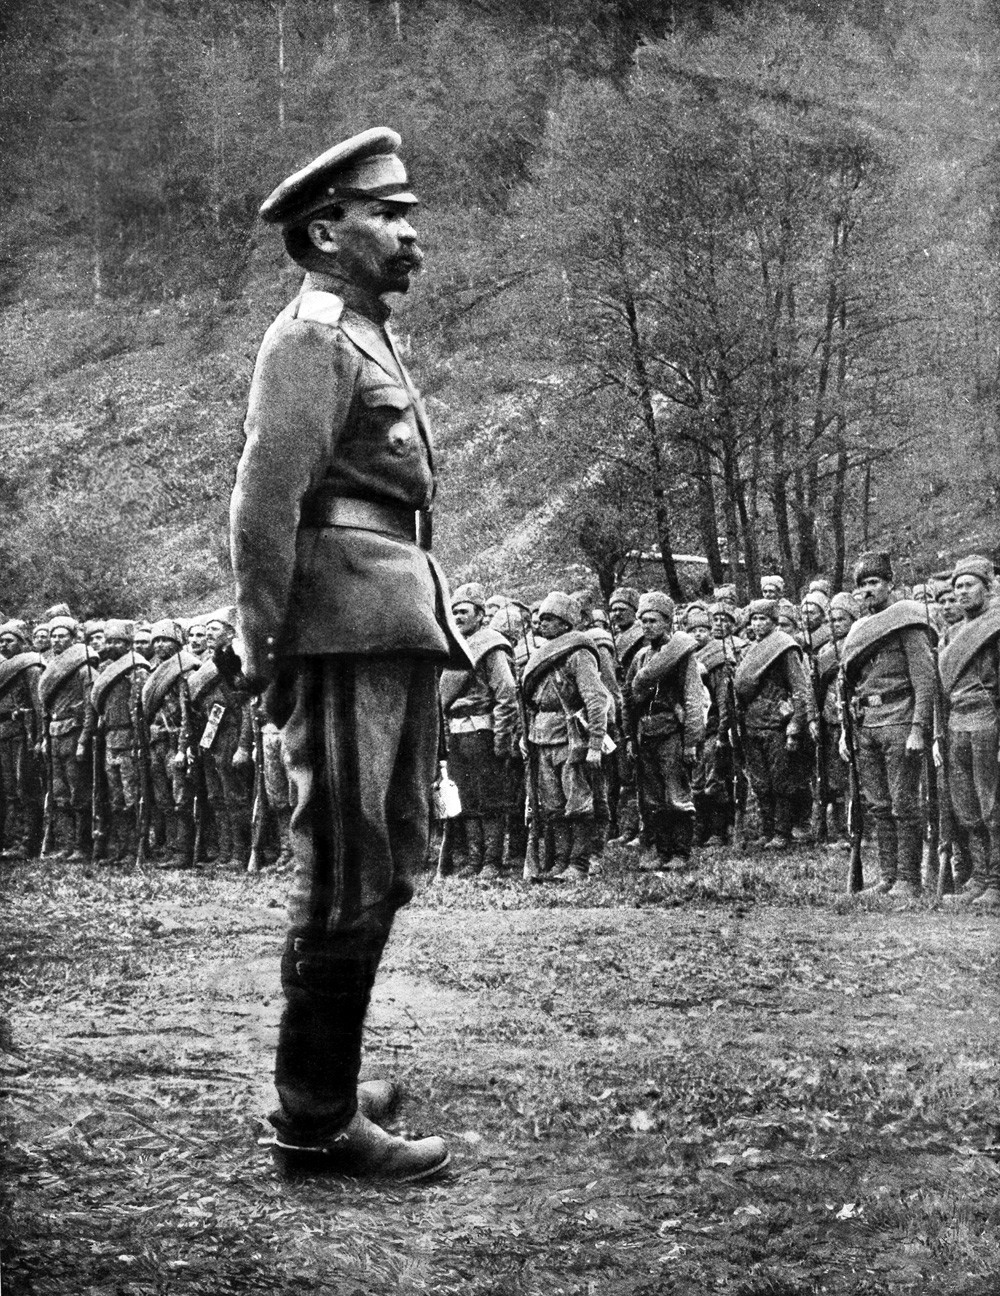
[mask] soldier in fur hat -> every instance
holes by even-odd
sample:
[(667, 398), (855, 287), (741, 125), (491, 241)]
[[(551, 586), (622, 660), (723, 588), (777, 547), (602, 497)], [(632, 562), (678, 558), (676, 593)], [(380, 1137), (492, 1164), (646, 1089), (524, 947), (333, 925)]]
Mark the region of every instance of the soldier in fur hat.
[(98, 660), (86, 646), (77, 640), (79, 626), (71, 616), (57, 615), (49, 620), (53, 656), (39, 680), (39, 694), (45, 718), (46, 739), (52, 794), (50, 811), (55, 825), (54, 835), (61, 857), (73, 860), (83, 860), (91, 848), (91, 782), (88, 764), (89, 745), (85, 731), (86, 709)]
[(628, 732), (636, 755), (641, 816), (652, 839), (652, 849), (640, 859), (640, 868), (689, 867), (694, 840), (695, 807), (691, 790), (691, 772), (696, 766), (705, 730), (704, 691), (697, 659), (698, 643), (691, 634), (674, 630), (674, 603), (666, 594), (654, 591), (640, 597), (638, 612), (645, 643), (633, 661), (624, 688)]
[(10, 621), (0, 626), (0, 783), (2, 787), (2, 826), (0, 840), (4, 855), (35, 858), (41, 849), (44, 787), (39, 755), (43, 730), (43, 719), (38, 684), (46, 663), (39, 653), (30, 649), (28, 632), (22, 621)]
[(187, 868), (193, 865), (195, 829), (193, 814), (193, 796), (189, 773), (189, 748), (193, 738), (190, 710), (189, 677), (201, 664), (183, 645), (184, 634), (176, 621), (165, 617), (151, 626), (152, 673), (144, 680), (142, 691), (142, 709), (149, 736), (150, 772), (154, 796), (153, 839), (164, 850), (158, 865), (165, 868)]
[[(451, 597), (452, 612), (474, 664), (465, 670), (445, 669), (441, 675), (440, 690), (443, 713), (448, 732), (448, 768), (458, 787), (462, 809), (459, 821), (465, 836), (468, 872), (490, 881), (502, 872), (505, 820), (511, 797), (506, 765), (517, 746), (517, 696), (512, 666), (513, 652), (508, 638), (484, 625), (487, 601), (482, 585), (472, 583), (459, 586)], [(456, 821), (446, 823), (440, 870), (441, 876), (448, 876)]]
[(935, 687), (935, 673), (926, 605), (909, 600), (894, 600), (891, 558), (884, 552), (862, 553), (854, 568), (856, 596), (866, 614), (856, 622), (842, 644), (842, 690), (845, 705), (853, 706), (861, 793), (875, 830), (881, 880), (866, 892), (872, 898), (888, 897), (892, 903), (909, 904), (921, 894), (923, 825), (920, 796), (921, 763), (932, 722)]
[(567, 594), (557, 590), (546, 597), (539, 607), (539, 635), (543, 642), (529, 657), (522, 681), (529, 722), (528, 740), (537, 771), (541, 821), (539, 836), (542, 874), (564, 881), (585, 881), (594, 849), (594, 821), (593, 776), (600, 771), (610, 698), (600, 679), (598, 647), (590, 636), (576, 628), (581, 616), (579, 604)]

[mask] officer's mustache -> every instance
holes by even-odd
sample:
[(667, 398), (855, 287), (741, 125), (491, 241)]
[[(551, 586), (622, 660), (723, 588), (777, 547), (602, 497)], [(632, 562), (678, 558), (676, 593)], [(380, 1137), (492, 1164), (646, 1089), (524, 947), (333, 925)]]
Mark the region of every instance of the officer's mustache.
[(397, 268), (413, 272), (418, 272), (422, 269), (425, 259), (422, 250), (415, 245), (395, 255), (392, 259), (392, 265)]

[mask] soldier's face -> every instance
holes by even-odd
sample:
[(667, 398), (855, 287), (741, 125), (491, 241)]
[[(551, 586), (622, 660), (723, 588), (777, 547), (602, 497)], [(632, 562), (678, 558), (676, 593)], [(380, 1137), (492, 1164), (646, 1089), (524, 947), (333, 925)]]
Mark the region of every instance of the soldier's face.
[(203, 637), (203, 645), (207, 647), (210, 652), (228, 641), (230, 635), (228, 627), (221, 622), (209, 622)]
[(57, 628), (52, 631), (50, 635), (50, 640), (51, 646), (55, 654), (59, 655), (65, 651), (70, 645), (71, 641), (71, 635), (68, 629), (62, 628)]
[(640, 619), (642, 625), (644, 637), (648, 642), (653, 643), (660, 642), (671, 630), (671, 621), (661, 613), (653, 611), (642, 612)]
[(50, 643), (50, 637), (48, 631), (42, 630), (36, 630), (32, 637), (32, 644), (33, 648), (36, 652), (43, 653), (48, 650)]
[(116, 637), (107, 637), (104, 643), (104, 655), (108, 660), (113, 661), (119, 660), (126, 652), (130, 646), (129, 642), (124, 639)]
[(189, 629), (187, 638), (190, 649), (195, 653), (199, 653), (205, 648), (207, 632), (205, 627), (201, 625), (193, 626)]
[(705, 646), (713, 635), (709, 626), (703, 625), (697, 625), (692, 627), (690, 632), (700, 648)]
[(846, 636), (850, 629), (852, 622), (851, 617), (845, 612), (839, 609), (835, 609), (830, 612), (830, 617), (829, 617), (832, 635), (835, 639), (840, 640)]
[(484, 619), (482, 611), (472, 603), (458, 603), (453, 608), (454, 618), (460, 632), (464, 637), (468, 637), (476, 631), (482, 624)]
[(611, 606), (610, 613), (610, 620), (615, 629), (620, 631), (629, 629), (635, 622), (635, 613), (630, 605), (616, 603)]
[(955, 581), (953, 587), (955, 601), (964, 614), (979, 612), (986, 605), (988, 594), (986, 587), (977, 577), (970, 575), (961, 575)]
[(86, 641), (88, 646), (95, 652), (100, 654), (105, 644), (105, 636), (103, 631), (95, 631)]
[(818, 629), (823, 620), (823, 614), (822, 609), (815, 604), (810, 602), (806, 602), (801, 605), (801, 615), (807, 629), (812, 632)]
[(873, 575), (865, 578), (855, 592), (866, 613), (871, 613), (883, 610), (889, 605), (892, 589), (890, 582), (879, 577)]
[(549, 614), (543, 614), (538, 617), (538, 635), (547, 640), (552, 640), (568, 632), (572, 627), (560, 618)]
[(178, 651), (178, 646), (172, 639), (164, 638), (156, 638), (152, 643), (152, 648), (155, 659), (159, 661), (164, 661)]
[(319, 250), (336, 258), (338, 268), (347, 280), (377, 297), (392, 292), (408, 292), (411, 275), (423, 265), (423, 254), (418, 246), (416, 233), (409, 220), (412, 210), (409, 204), (365, 200), (345, 203), (341, 220), (317, 219), (308, 224), (310, 239)]
[(765, 637), (775, 629), (775, 624), (770, 617), (762, 615), (753, 615), (750, 619), (750, 627), (755, 639), (759, 641)]
[(0, 652), (6, 658), (10, 658), (17, 654), (20, 650), (20, 645), (15, 635), (5, 634), (0, 639)]

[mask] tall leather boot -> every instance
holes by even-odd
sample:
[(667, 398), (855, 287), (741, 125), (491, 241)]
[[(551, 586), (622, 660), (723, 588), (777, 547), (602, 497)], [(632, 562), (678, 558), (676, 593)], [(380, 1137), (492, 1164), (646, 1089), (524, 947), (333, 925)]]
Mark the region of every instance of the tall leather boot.
[(989, 873), (990, 835), (986, 829), (975, 828), (955, 833), (953, 872), (956, 892), (942, 899), (951, 904), (967, 904), (978, 898), (986, 888)]
[(699, 846), (707, 845), (711, 832), (711, 804), (707, 796), (703, 793), (696, 793), (693, 798), (695, 807), (695, 840)]
[(673, 827), (674, 853), (678, 864), (681, 868), (687, 868), (691, 866), (692, 855), (695, 838), (695, 816), (691, 814), (682, 814), (674, 816)]
[(40, 854), (43, 832), (43, 803), (32, 800), (25, 806), (25, 833), (23, 841), (25, 858), (30, 859), (36, 859)]
[(88, 858), (91, 843), (89, 813), (84, 811), (69, 812), (72, 846), (70, 852), (66, 857), (68, 862), (79, 862)]
[(730, 812), (728, 806), (713, 801), (710, 805), (710, 829), (709, 836), (705, 844), (710, 848), (725, 846), (729, 840), (730, 824)]
[(217, 851), (214, 862), (214, 867), (221, 870), (229, 870), (232, 866), (234, 851), (234, 843), (231, 819), (226, 806), (222, 803), (213, 803), (213, 814), (217, 837)]
[(483, 865), (479, 877), (488, 880), (495, 879), (501, 875), (503, 863), (504, 829), (504, 820), (499, 816), (492, 816), (481, 819), (483, 851)]
[(905, 904), (919, 899), (922, 892), (923, 830), (921, 822), (898, 821), (896, 825), (898, 870), (897, 879), (889, 894), (891, 900)]
[(586, 879), (589, 871), (589, 859), (595, 832), (595, 824), (592, 816), (577, 816), (564, 821), (568, 838), (566, 850), (567, 856), (567, 865), (556, 876), (556, 880), (568, 882), (578, 882)]
[(792, 825), (796, 807), (795, 799), (787, 796), (775, 796), (774, 801), (773, 835), (770, 839), (764, 841), (764, 850), (786, 850), (792, 846)]
[(886, 895), (896, 883), (898, 874), (898, 843), (896, 822), (889, 818), (878, 818), (873, 824), (880, 878), (878, 882), (864, 889), (860, 895), (875, 898)]
[(246, 872), (250, 857), (252, 841), (251, 826), (248, 816), (241, 811), (230, 815), (232, 842), (232, 848), (230, 858), (230, 869), (235, 872)]

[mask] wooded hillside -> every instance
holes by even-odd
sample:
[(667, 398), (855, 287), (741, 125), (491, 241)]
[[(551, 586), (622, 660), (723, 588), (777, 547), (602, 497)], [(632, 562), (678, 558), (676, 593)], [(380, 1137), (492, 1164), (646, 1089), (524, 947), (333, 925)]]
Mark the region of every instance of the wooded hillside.
[[(608, 587), (636, 548), (704, 554), (717, 581), (734, 569), (752, 588), (761, 569), (778, 568), (793, 586), (822, 568), (838, 576), (859, 546), (888, 545), (924, 571), (973, 546), (993, 550), (1000, 489), (1000, 332), (997, 317), (997, 7), (992, 0), (764, 5), (632, 0), (37, 0), (5, 5), (0, 57), (3, 364), (0, 380), (0, 608), (32, 611), (59, 597), (90, 613), (193, 609), (227, 591), (226, 514), (256, 344), (299, 280), (276, 235), (255, 221), (258, 203), (280, 178), (338, 139), (375, 123), (396, 127), (422, 204), (418, 223), (428, 268), (395, 315), (437, 428), (441, 468), (436, 548), (452, 575), (533, 594), (592, 569)], [(666, 561), (662, 584), (678, 593), (681, 574)]]

